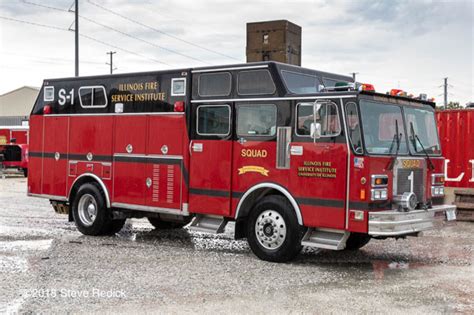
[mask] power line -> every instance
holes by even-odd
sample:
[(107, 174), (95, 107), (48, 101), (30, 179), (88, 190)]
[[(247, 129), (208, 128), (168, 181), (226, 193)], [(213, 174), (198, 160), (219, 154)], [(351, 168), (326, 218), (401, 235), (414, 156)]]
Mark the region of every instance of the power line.
[(103, 10), (120, 17), (131, 22), (161, 34), (165, 35), (174, 39), (195, 47), (205, 50), (224, 57), (239, 61), (241, 61), (240, 59), (224, 54), (214, 50), (194, 43), (183, 39), (148, 25), (132, 19), (126, 16), (107, 8), (92, 1), (88, 0), (87, 1), (87, 2)]
[(83, 19), (88, 21), (92, 23), (108, 29), (118, 33), (122, 35), (142, 42), (149, 45), (169, 52), (197, 61), (207, 64), (211, 64), (205, 61), (185, 54), (175, 51), (153, 43), (143, 39), (137, 37), (119, 30), (112, 27), (95, 21), (86, 17), (82, 16), (79, 16)]
[[(49, 64), (60, 64), (72, 62), (74, 61), (73, 59), (69, 59), (54, 57), (55, 58), (50, 57), (36, 56), (32, 55), (15, 53), (11, 52), (0, 51), (0, 55), (8, 55), (12, 56), (25, 57), (30, 59), (34, 62), (38, 62), (45, 63), (48, 61)], [(104, 63), (90, 60), (82, 60), (81, 63), (100, 65)]]
[[(151, 42), (132, 35), (112, 27), (98, 22), (86, 17), (80, 14), (79, 17), (89, 22), (110, 30), (118, 33), (122, 35), (142, 42), (149, 45), (181, 56), (197, 61), (204, 63), (209, 65), (210, 63), (198, 58), (184, 54), (174, 50), (155, 44)], [(32, 5), (48, 9), (53, 10), (64, 12), (71, 12), (71, 11), (55, 7), (45, 5), (31, 2), (24, 0), (22, 2), (26, 4)]]
[[(159, 63), (164, 65), (171, 66), (170, 64), (161, 61), (151, 57), (145, 56), (133, 51), (108, 43), (85, 34), (81, 33), (80, 36), (96, 42), (105, 45), (125, 52), (133, 55)], [(65, 28), (58, 27), (56, 26), (43, 24), (29, 21), (10, 18), (8, 17), (0, 16), (0, 19), (26, 24), (34, 26), (46, 28), (63, 31), (69, 32), (69, 30)]]

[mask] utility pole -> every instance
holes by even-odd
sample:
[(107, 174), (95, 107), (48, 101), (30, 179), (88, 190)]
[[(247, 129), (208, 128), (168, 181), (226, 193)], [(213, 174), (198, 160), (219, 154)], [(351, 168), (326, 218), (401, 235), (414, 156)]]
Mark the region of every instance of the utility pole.
[(79, 0), (75, 0), (75, 77), (79, 76)]
[(447, 108), (448, 102), (448, 91), (447, 93), (448, 87), (448, 77), (447, 77), (445, 78), (444, 79), (444, 108)]
[(353, 75), (352, 76), (354, 84), (356, 81), (356, 75), (360, 73), (356, 72), (353, 72), (349, 74)]
[(113, 68), (113, 55), (117, 52), (113, 51), (112, 51), (105, 53), (110, 55), (110, 63), (105, 63), (109, 65), (110, 65), (110, 74), (113, 74), (113, 70), (114, 70), (117, 68)]

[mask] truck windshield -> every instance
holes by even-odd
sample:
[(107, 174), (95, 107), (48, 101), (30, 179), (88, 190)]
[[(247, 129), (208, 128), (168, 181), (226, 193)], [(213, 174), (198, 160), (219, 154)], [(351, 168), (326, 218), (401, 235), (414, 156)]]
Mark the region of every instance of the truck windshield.
[(366, 150), (370, 154), (379, 154), (392, 155), (396, 154), (398, 146), (398, 154), (404, 155), (408, 153), (407, 143), (405, 135), (405, 131), (401, 108), (400, 106), (371, 101), (365, 100), (361, 100), (360, 103), (361, 117)]
[(425, 154), (424, 149), (427, 154), (438, 155), (441, 153), (438, 135), (435, 120), (434, 111), (430, 109), (422, 108), (405, 107), (404, 110), (409, 138), (409, 147), (412, 154), (423, 155)]

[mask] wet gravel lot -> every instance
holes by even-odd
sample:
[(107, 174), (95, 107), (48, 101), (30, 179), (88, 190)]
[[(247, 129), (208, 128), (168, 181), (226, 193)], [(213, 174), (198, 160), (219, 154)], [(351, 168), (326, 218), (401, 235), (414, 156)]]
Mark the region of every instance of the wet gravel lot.
[(388, 313), (395, 314), (418, 313), (474, 313), (474, 223), (459, 222), (442, 230), (426, 232), (424, 237), (401, 240), (373, 240), (358, 252), (317, 251), (305, 248), (293, 263), (277, 264), (260, 261), (251, 252), (245, 241), (234, 241), (231, 235), (232, 225), (221, 236), (189, 232), (185, 229), (168, 231), (155, 231), (146, 220), (129, 220), (123, 230), (114, 237), (90, 237), (81, 235), (64, 215), (55, 214), (47, 200), (26, 197), (26, 179), (19, 176), (10, 176), (0, 180), (0, 313), (65, 313), (128, 313), (132, 312), (189, 313), (269, 313)]

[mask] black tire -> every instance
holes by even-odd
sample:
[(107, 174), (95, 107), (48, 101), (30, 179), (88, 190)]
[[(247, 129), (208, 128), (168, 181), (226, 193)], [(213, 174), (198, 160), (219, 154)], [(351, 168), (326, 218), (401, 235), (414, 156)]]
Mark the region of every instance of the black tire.
[[(263, 198), (250, 212), (247, 222), (247, 237), (250, 248), (257, 257), (263, 260), (273, 262), (286, 262), (292, 260), (300, 252), (302, 247), (301, 242), (303, 229), (298, 223), (293, 208), (286, 198), (282, 196), (272, 195)], [(257, 236), (256, 225), (259, 220), (259, 236)]]
[[(114, 222), (106, 206), (104, 197), (99, 186), (94, 183), (86, 183), (80, 187), (74, 199), (72, 210), (74, 221), (78, 229), (82, 234), (95, 236), (98, 235), (107, 235), (111, 233)], [(93, 217), (87, 213), (85, 209), (86, 205), (92, 205), (95, 209), (95, 216)]]
[(107, 232), (104, 234), (109, 235), (114, 235), (120, 231), (123, 227), (126, 221), (126, 219), (118, 219), (114, 220), (111, 220)]
[(29, 169), (25, 168), (24, 167), (23, 172), (24, 177), (28, 177), (28, 170)]
[(371, 238), (369, 235), (360, 233), (351, 233), (349, 237), (346, 242), (346, 245), (345, 250), (351, 250), (349, 251), (357, 250), (368, 244)]
[(178, 229), (183, 227), (190, 222), (190, 217), (188, 218), (184, 218), (183, 220), (185, 221), (181, 222), (169, 221), (164, 221), (157, 217), (147, 217), (148, 221), (156, 228), (154, 229)]

